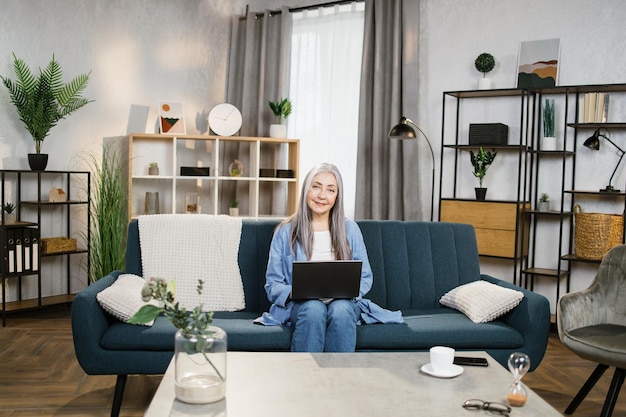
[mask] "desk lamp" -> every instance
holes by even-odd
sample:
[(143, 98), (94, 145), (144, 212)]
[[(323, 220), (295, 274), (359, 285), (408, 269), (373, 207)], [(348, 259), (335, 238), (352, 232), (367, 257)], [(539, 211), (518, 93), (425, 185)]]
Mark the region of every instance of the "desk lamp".
[(600, 150), (600, 138), (604, 138), (617, 149), (617, 154), (619, 158), (618, 162), (610, 178), (609, 183), (604, 189), (598, 190), (601, 192), (620, 192), (620, 190), (614, 188), (611, 184), (613, 178), (624, 156), (625, 151), (618, 146), (606, 136), (601, 134), (599, 129), (597, 129), (592, 136), (585, 140), (584, 146), (595, 150)]
[(432, 161), (431, 191), (430, 221), (433, 221), (434, 209), (435, 164), (434, 153), (429, 138), (424, 132), (416, 123), (405, 117), (401, 117), (399, 123), (390, 130), (388, 134), (388, 139), (416, 139), (417, 137), (415, 130), (408, 124), (413, 125), (423, 135), (426, 140), (430, 150)]

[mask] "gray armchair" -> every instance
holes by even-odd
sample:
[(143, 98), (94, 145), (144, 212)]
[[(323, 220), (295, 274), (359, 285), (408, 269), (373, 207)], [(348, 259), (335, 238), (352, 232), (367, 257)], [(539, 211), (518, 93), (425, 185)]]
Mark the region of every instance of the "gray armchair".
[(600, 417), (611, 416), (626, 374), (626, 244), (611, 249), (603, 260), (594, 280), (588, 289), (564, 295), (559, 301), (557, 307), (557, 321), (559, 337), (563, 344), (582, 358), (599, 363), (597, 367), (566, 409), (564, 414), (572, 414), (580, 404), (606, 370), (613, 365), (616, 369)]

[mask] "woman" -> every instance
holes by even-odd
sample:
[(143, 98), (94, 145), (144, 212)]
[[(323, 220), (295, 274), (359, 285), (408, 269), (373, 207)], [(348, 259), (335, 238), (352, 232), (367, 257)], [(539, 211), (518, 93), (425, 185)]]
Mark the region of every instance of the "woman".
[(356, 326), (362, 312), (357, 300), (337, 299), (309, 300), (294, 300), (290, 298), (292, 278), (292, 262), (302, 260), (328, 260), (357, 259), (362, 260), (362, 268), (359, 300), (370, 290), (373, 280), (372, 273), (362, 235), (358, 225), (344, 216), (342, 176), (335, 165), (323, 163), (313, 168), (305, 177), (296, 213), (280, 224), (274, 234), (271, 245), (267, 270), (265, 289), (272, 304), (269, 314), (265, 313), (259, 320), (262, 324), (295, 325), (291, 346), (291, 351), (322, 352), (348, 352), (356, 350)]

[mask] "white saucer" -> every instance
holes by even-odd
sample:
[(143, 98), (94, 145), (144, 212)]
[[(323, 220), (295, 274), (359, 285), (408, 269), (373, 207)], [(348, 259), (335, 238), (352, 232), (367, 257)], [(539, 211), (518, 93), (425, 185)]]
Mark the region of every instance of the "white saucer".
[(429, 375), (441, 378), (453, 378), (459, 375), (463, 372), (463, 368), (461, 366), (454, 364), (447, 370), (444, 372), (435, 372), (430, 363), (427, 363), (421, 367), (421, 371)]

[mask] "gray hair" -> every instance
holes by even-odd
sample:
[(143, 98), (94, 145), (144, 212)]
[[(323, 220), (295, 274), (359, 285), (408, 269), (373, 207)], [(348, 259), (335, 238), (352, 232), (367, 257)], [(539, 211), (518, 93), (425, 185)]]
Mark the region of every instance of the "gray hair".
[(292, 253), (295, 253), (296, 243), (300, 243), (308, 259), (312, 257), (313, 239), (314, 236), (311, 224), (312, 216), (311, 211), (307, 203), (307, 195), (314, 179), (318, 174), (325, 173), (329, 173), (334, 176), (338, 187), (336, 201), (329, 214), (329, 227), (331, 238), (332, 248), (334, 249), (336, 259), (351, 259), (352, 255), (352, 251), (347, 238), (345, 220), (343, 197), (343, 182), (342, 177), (338, 169), (335, 165), (328, 163), (321, 163), (312, 168), (307, 174), (304, 180), (300, 194), (298, 207), (295, 213), (284, 221), (283, 224), (291, 224), (291, 247)]

